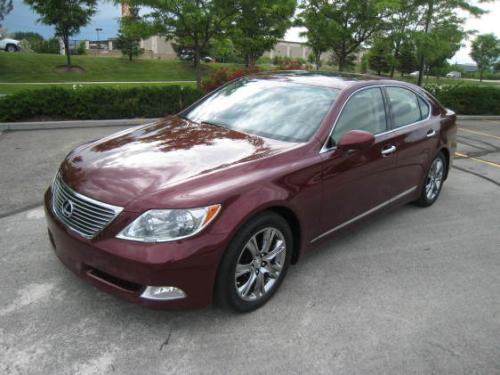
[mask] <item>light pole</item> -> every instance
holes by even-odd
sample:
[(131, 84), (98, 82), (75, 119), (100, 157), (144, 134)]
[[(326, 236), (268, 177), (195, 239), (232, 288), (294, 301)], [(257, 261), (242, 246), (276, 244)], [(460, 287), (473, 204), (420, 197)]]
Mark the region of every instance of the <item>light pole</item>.
[(96, 28), (97, 36), (96, 56), (97, 56), (99, 48), (100, 48), (99, 37), (99, 32), (100, 32), (104, 29), (100, 28)]

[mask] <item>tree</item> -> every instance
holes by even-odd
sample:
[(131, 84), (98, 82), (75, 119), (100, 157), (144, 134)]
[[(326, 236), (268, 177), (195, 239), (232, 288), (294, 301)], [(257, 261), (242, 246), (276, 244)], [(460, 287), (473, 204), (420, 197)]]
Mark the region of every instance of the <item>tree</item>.
[(406, 40), (401, 44), (399, 53), (397, 57), (397, 61), (396, 64), (398, 68), (402, 75), (406, 74), (410, 74), (418, 68), (418, 63), (416, 57), (416, 50), (414, 44), (410, 40)]
[(0, 0), (0, 27), (2, 26), (2, 22), (5, 17), (13, 8), (12, 0)]
[(300, 4), (299, 9), (301, 10), (295, 23), (298, 26), (302, 26), (308, 29), (304, 32), (300, 32), (300, 36), (308, 38), (306, 43), (311, 49), (312, 61), (316, 66), (317, 71), (321, 66), (321, 55), (327, 51), (330, 47), (328, 41), (326, 31), (328, 27), (328, 21), (324, 14), (325, 8), (322, 0), (311, 0)]
[[(473, 0), (425, 0), (423, 7), (424, 15), (422, 22), (423, 27), (420, 33), (425, 34), (430, 33), (434, 26), (442, 20), (443, 15), (447, 16), (452, 15), (459, 26), (465, 21), (453, 15), (458, 11), (461, 11), (476, 16), (482, 15), (485, 11), (479, 7), (473, 4)], [(420, 41), (418, 50), (419, 64), (419, 74), (417, 83), (420, 87), (422, 80), (428, 55), (432, 55), (437, 48), (433, 45), (433, 41), (438, 44), (444, 42), (432, 37), (428, 38), (424, 35), (419, 38)], [(481, 2), (489, 1), (485, 0)]]
[(392, 7), (391, 3), (384, 0), (367, 0), (363, 1), (355, 0), (318, 0), (320, 10), (318, 17), (320, 20), (324, 16), (327, 27), (324, 31), (326, 39), (333, 53), (333, 60), (338, 65), (339, 71), (343, 71), (349, 64), (353, 60), (353, 56), (358, 52), (363, 43), (367, 42), (376, 33), (384, 29), (385, 25), (385, 19), (392, 13)]
[(176, 44), (192, 51), (198, 89), (201, 87), (201, 78), (202, 74), (200, 64), (202, 51), (209, 48), (211, 39), (223, 36), (227, 33), (230, 20), (234, 15), (236, 11), (234, 0), (129, 0), (129, 4), (133, 6), (144, 6), (152, 11), (142, 17), (142, 22), (169, 40), (174, 40)]
[(115, 42), (116, 46), (122, 53), (124, 55), (128, 57), (129, 61), (132, 61), (134, 57), (138, 57), (144, 53), (144, 50), (140, 46), (140, 40), (135, 37), (125, 33), (121, 30), (120, 30), (117, 37), (114, 42)]
[[(419, 11), (423, 0), (397, 0), (394, 7), (394, 11), (388, 19), (387, 24), (387, 33), (386, 38), (391, 43), (392, 49), (392, 60), (390, 72), (390, 77), (392, 78), (399, 61), (402, 47), (405, 43), (407, 48), (410, 44), (411, 36), (418, 26), (419, 16)], [(412, 71), (416, 68), (414, 67)]]
[[(428, 30), (428, 32), (418, 31), (413, 33), (413, 38), (415, 41), (417, 55), (421, 61), (423, 56), (425, 63), (425, 71), (435, 73), (442, 76), (447, 64), (447, 60), (452, 58), (455, 53), (459, 50), (462, 45), (462, 41), (467, 34), (462, 28), (463, 19), (456, 16), (453, 12), (446, 8), (444, 8), (435, 13), (440, 16), (433, 24), (432, 30)], [(419, 82), (423, 78), (419, 76)]]
[(484, 71), (491, 69), (500, 56), (500, 40), (493, 34), (484, 34), (476, 36), (478, 37), (472, 42), (470, 55), (472, 59), (476, 62), (480, 75), (480, 81), (482, 81)]
[(87, 25), (96, 11), (97, 0), (24, 0), (26, 4), (30, 5), (40, 16), (38, 21), (44, 24), (55, 26), (56, 36), (61, 37), (64, 44), (67, 61), (67, 65), (71, 67), (71, 53), (69, 45), (69, 37), (76, 34), (80, 31), (80, 28)]
[(145, 52), (140, 46), (140, 40), (147, 37), (150, 32), (148, 28), (140, 22), (139, 12), (139, 8), (135, 6), (128, 6), (128, 13), (120, 19), (120, 29), (117, 37), (115, 40), (116, 47), (121, 50), (122, 54), (128, 57), (129, 61), (132, 61), (134, 57), (138, 57)]
[(247, 67), (254, 67), (257, 59), (263, 55), (265, 51), (272, 49), (279, 39), (283, 38), (286, 31), (292, 24), (291, 19), (295, 11), (296, 5), (296, 0), (236, 0), (237, 5), (230, 33), (234, 46), (244, 59)]
[(377, 75), (381, 75), (382, 72), (387, 72), (391, 69), (392, 63), (392, 58), (391, 47), (390, 42), (386, 39), (381, 38), (377, 38), (368, 52), (368, 61), (369, 67), (377, 72)]

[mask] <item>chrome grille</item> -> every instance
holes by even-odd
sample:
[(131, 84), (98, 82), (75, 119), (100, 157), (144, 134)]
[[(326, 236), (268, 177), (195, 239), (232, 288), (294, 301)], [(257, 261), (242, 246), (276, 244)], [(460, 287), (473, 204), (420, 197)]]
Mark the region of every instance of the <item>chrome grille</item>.
[(118, 216), (122, 208), (104, 203), (82, 195), (76, 192), (66, 185), (58, 174), (55, 179), (52, 186), (52, 210), (59, 220), (66, 226), (77, 233), (86, 238), (93, 238)]

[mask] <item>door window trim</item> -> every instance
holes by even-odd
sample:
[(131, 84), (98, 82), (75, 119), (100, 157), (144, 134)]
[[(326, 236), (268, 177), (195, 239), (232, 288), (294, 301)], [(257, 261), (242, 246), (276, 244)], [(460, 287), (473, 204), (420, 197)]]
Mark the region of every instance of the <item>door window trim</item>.
[[(375, 138), (418, 124), (425, 121), (428, 121), (432, 115), (432, 106), (426, 98), (413, 89), (395, 84), (379, 84), (377, 85), (362, 87), (352, 92), (344, 102), (339, 112), (334, 121), (330, 131), (319, 153), (323, 153), (336, 150), (337, 146), (329, 147), (327, 146), (340, 117), (342, 114), (346, 105), (353, 96), (357, 93), (364, 90), (374, 88), (380, 88), (384, 102), (386, 117), (386, 122), (389, 128), (385, 131), (380, 133), (374, 134)], [(391, 107), (388, 99), (386, 98), (387, 94), (384, 87), (393, 87), (407, 89), (422, 99), (429, 107), (429, 112), (426, 118), (413, 123), (396, 128), (394, 126), (392, 118)]]

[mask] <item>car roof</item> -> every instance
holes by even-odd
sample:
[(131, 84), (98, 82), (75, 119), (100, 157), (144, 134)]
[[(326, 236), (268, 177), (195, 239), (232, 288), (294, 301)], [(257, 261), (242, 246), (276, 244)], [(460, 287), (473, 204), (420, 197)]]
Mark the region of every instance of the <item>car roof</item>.
[(330, 87), (342, 90), (352, 86), (363, 86), (363, 84), (373, 84), (374, 82), (386, 84), (391, 84), (405, 86), (411, 86), (404, 82), (393, 80), (384, 79), (383, 77), (374, 76), (362, 74), (331, 72), (314, 72), (298, 70), (294, 70), (292, 71), (277, 71), (256, 73), (250, 76), (259, 79), (266, 79), (287, 82), (297, 83), (316, 86)]

